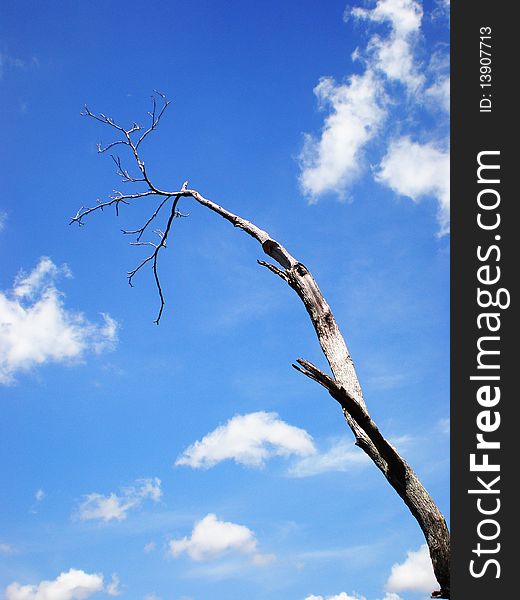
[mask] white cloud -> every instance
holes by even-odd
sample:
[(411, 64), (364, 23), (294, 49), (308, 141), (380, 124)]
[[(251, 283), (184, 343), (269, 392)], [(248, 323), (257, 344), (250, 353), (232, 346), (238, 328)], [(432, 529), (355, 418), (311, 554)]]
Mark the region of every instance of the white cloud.
[(385, 37), (375, 35), (371, 37), (367, 47), (370, 62), (373, 68), (380, 70), (388, 79), (399, 81), (411, 91), (415, 91), (421, 87), (425, 79), (424, 75), (420, 73), (414, 59), (414, 45), (419, 35), (423, 12), (420, 4), (414, 0), (379, 0), (373, 9), (359, 8), (352, 9), (352, 15), (359, 19), (366, 19), (379, 24), (385, 23), (390, 25), (390, 33)]
[(406, 560), (402, 564), (397, 563), (393, 565), (390, 575), (386, 583), (385, 588), (388, 592), (400, 592), (405, 590), (422, 593), (431, 591), (438, 588), (438, 584), (435, 578), (431, 561), (427, 545), (423, 544), (418, 551), (408, 551)]
[(161, 598), (155, 594), (151, 593), (153, 594), (147, 594), (144, 598), (143, 600), (161, 600)]
[(5, 590), (5, 600), (83, 600), (94, 594), (104, 590), (103, 576), (99, 574), (89, 574), (81, 570), (71, 569), (67, 572), (63, 572), (55, 579), (51, 581), (42, 581), (36, 585), (23, 585), (17, 582), (11, 583)]
[(102, 314), (102, 324), (93, 324), (80, 313), (65, 308), (63, 295), (55, 286), (55, 280), (60, 276), (70, 276), (70, 271), (66, 265), (58, 267), (48, 258), (44, 257), (30, 274), (21, 274), (16, 278), (12, 290), (0, 293), (0, 384), (12, 383), (16, 372), (29, 370), (38, 365), (48, 362), (68, 362), (82, 358), (87, 351), (98, 353), (113, 348), (117, 340), (117, 323), (107, 314)]
[(237, 463), (252, 467), (260, 467), (264, 465), (267, 458), (274, 456), (283, 456), (296, 455), (304, 456), (312, 454), (316, 451), (311, 437), (305, 430), (290, 425), (278, 418), (277, 413), (256, 412), (243, 415), (238, 415), (229, 420), (225, 425), (220, 426), (187, 448), (177, 460), (175, 465), (185, 465), (195, 468), (209, 468), (224, 460), (232, 459)]
[(273, 560), (273, 555), (264, 555), (257, 552), (257, 542), (255, 534), (248, 527), (230, 522), (218, 520), (215, 514), (210, 513), (201, 520), (195, 523), (190, 537), (170, 541), (169, 546), (171, 555), (176, 558), (185, 553), (194, 561), (202, 561), (216, 559), (231, 553), (249, 556), (253, 564), (260, 566), (267, 564)]
[(388, 186), (397, 193), (408, 197), (417, 202), (426, 197), (432, 197), (437, 200), (438, 206), (439, 235), (443, 235), (449, 232), (450, 190), (450, 160), (448, 151), (437, 148), (434, 143), (421, 144), (412, 141), (410, 137), (405, 136), (391, 142), (386, 155), (382, 160), (376, 178), (379, 182)]
[(37, 265), (29, 274), (19, 273), (15, 279), (13, 290), (13, 295), (18, 298), (25, 298), (32, 299), (50, 284), (60, 275), (70, 278), (71, 274), (70, 270), (66, 264), (59, 267), (54, 264), (48, 257), (42, 257)]
[[(327, 107), (328, 111), (319, 138), (306, 134), (303, 149), (300, 155), (300, 183), (303, 193), (314, 202), (322, 194), (333, 192), (341, 199), (346, 197), (350, 186), (366, 172), (366, 151), (376, 152), (382, 144), (387, 145), (383, 136), (391, 137), (388, 132), (391, 116), (401, 125), (401, 130), (417, 125), (417, 116), (425, 111), (436, 115), (438, 125), (425, 144), (413, 144), (406, 135), (390, 144), (375, 179), (396, 192), (417, 200), (424, 196), (434, 196), (438, 203), (438, 219), (441, 235), (449, 233), (449, 165), (448, 138), (444, 140), (442, 149), (432, 140), (445, 136), (450, 103), (449, 54), (445, 45), (437, 44), (427, 65), (419, 60), (423, 11), (421, 3), (416, 0), (378, 0), (369, 2), (370, 6), (348, 8), (344, 17), (377, 26), (379, 31), (370, 36), (365, 46), (356, 48), (351, 57), (365, 68), (361, 74), (352, 75), (346, 83), (338, 84), (328, 77), (322, 78), (314, 90), (321, 107)], [(392, 83), (397, 82), (404, 87), (399, 91)]]
[(347, 439), (335, 440), (324, 453), (318, 451), (309, 433), (302, 429), (288, 424), (280, 419), (276, 413), (255, 412), (234, 417), (187, 448), (176, 461), (175, 465), (185, 465), (195, 468), (210, 468), (222, 461), (232, 459), (237, 463), (252, 467), (263, 467), (267, 459), (276, 456), (287, 456), (295, 455), (299, 457), (288, 469), (288, 476), (301, 478), (332, 471), (344, 472), (370, 464), (368, 457)]
[(382, 89), (372, 71), (368, 70), (362, 75), (353, 75), (346, 84), (337, 84), (330, 78), (322, 78), (314, 91), (322, 107), (328, 106), (330, 111), (325, 120), (319, 140), (307, 133), (300, 158), (301, 168), (300, 183), (304, 193), (312, 199), (326, 192), (332, 192), (343, 198), (345, 188), (361, 174), (362, 151), (365, 146), (376, 134), (386, 115), (383, 105)]
[(345, 439), (341, 439), (332, 445), (328, 451), (301, 458), (293, 465), (288, 469), (288, 475), (295, 477), (304, 477), (313, 476), (322, 473), (334, 471), (339, 472), (346, 472), (370, 464), (370, 461), (366, 454), (356, 447), (352, 442)]
[(37, 502), (41, 502), (45, 497), (45, 493), (41, 488), (37, 490), (35, 494), (35, 498)]
[(162, 495), (161, 488), (161, 482), (159, 478), (138, 479), (134, 485), (123, 489), (120, 494), (111, 493), (107, 496), (97, 493), (86, 494), (84, 501), (80, 505), (77, 515), (80, 520), (100, 520), (105, 521), (126, 519), (130, 510), (139, 507), (145, 499), (150, 499), (155, 502), (159, 501)]

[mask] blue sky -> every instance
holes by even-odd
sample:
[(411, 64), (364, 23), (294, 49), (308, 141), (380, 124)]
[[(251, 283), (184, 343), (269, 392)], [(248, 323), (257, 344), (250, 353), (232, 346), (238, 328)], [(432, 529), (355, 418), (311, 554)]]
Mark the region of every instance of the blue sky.
[(188, 201), (178, 207), (190, 217), (177, 220), (159, 266), (167, 305), (159, 327), (153, 324), (159, 303), (151, 271), (142, 271), (130, 289), (125, 274), (144, 257), (119, 231), (139, 227), (150, 213), (150, 206), (126, 206), (118, 218), (111, 210), (91, 215), (82, 229), (68, 224), (72, 214), (121, 186), (109, 157), (97, 155), (96, 143), (113, 141), (112, 131), (79, 114), (84, 104), (125, 124), (145, 120), (154, 88), (172, 100), (160, 127), (142, 146), (149, 173), (159, 186), (177, 190), (187, 178), (192, 188), (266, 229), (311, 270), (332, 308), (350, 349), (372, 417), (411, 463), (445, 515), (449, 518), (449, 147), (448, 3), (443, 1), (293, 2), (28, 2), (3, 4), (0, 22), (0, 98), (2, 185), (0, 212), (0, 319), (1, 455), (0, 588), (7, 600), (67, 600), (121, 596), (130, 600), (417, 600), (428, 597), (432, 583), (421, 531), (397, 495), (357, 448), (334, 400), (289, 366), (300, 356), (327, 368), (307, 316), (295, 293), (255, 262), (263, 257), (259, 245), (214, 214)]

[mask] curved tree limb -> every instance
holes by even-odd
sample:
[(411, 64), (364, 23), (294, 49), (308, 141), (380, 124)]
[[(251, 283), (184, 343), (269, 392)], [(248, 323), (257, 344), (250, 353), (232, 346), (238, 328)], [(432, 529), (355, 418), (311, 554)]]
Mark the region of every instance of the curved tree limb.
[[(435, 575), (441, 588), (431, 594), (434, 598), (450, 598), (450, 536), (445, 520), (438, 508), (411, 468), (392, 445), (386, 440), (369, 415), (351, 356), (330, 308), (309, 270), (280, 243), (253, 223), (231, 212), (187, 186), (187, 181), (176, 191), (164, 191), (151, 182), (139, 152), (139, 145), (157, 126), (168, 104), (165, 96), (159, 94), (164, 104), (158, 112), (155, 97), (150, 115), (151, 124), (135, 143), (132, 136), (142, 128), (134, 122), (128, 130), (104, 115), (94, 115), (86, 106), (84, 114), (118, 131), (122, 137), (104, 148), (98, 146), (101, 153), (117, 144), (129, 146), (140, 176), (134, 177), (123, 167), (119, 158), (114, 158), (118, 174), (125, 183), (142, 183), (147, 186), (144, 191), (133, 194), (125, 194), (119, 191), (106, 202), (100, 202), (92, 208), (81, 208), (70, 221), (81, 225), (85, 217), (95, 211), (114, 205), (118, 214), (119, 205), (135, 201), (147, 201), (155, 195), (159, 203), (143, 226), (131, 231), (123, 230), (123, 233), (137, 236), (132, 245), (153, 247), (153, 252), (128, 274), (130, 285), (134, 276), (147, 264), (151, 264), (161, 304), (156, 321), (158, 325), (165, 303), (157, 268), (158, 254), (165, 246), (175, 217), (184, 216), (176, 208), (182, 198), (189, 198), (220, 216), (255, 239), (261, 246), (264, 253), (276, 263), (257, 261), (287, 283), (296, 293), (306, 308), (320, 345), (330, 367), (333, 377), (327, 375), (306, 360), (298, 359), (295, 368), (327, 389), (330, 395), (339, 402), (348, 425), (354, 434), (357, 445), (366, 452), (401, 498), (417, 521), (427, 541)], [(164, 232), (156, 229), (159, 239), (158, 243), (140, 241), (148, 226), (159, 217), (161, 209), (173, 198)]]
[(346, 389), (305, 359), (298, 359), (294, 368), (326, 388), (331, 396), (339, 402), (345, 414), (351, 415), (370, 440), (377, 451), (378, 455), (373, 455), (373, 448), (364, 446), (364, 439), (357, 439), (356, 443), (369, 455), (408, 507), (418, 522), (428, 543), (435, 574), (441, 586), (440, 592), (433, 592), (432, 597), (442, 598), (449, 597), (449, 575), (450, 537), (444, 518), (412, 469), (389, 442), (383, 436), (367, 411), (350, 395)]

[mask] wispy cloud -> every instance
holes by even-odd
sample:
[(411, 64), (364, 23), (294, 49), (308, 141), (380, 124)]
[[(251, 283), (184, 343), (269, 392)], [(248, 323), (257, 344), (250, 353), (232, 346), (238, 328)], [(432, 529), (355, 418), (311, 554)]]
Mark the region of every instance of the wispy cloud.
[(34, 57), (30, 59), (23, 59), (12, 55), (5, 52), (0, 52), (0, 82), (4, 77), (5, 73), (10, 70), (24, 70), (30, 67), (38, 67), (39, 63), (38, 58)]
[[(340, 438), (330, 441), (326, 450), (318, 451), (313, 455), (300, 458), (294, 461), (288, 469), (287, 474), (292, 477), (298, 478), (311, 477), (326, 473), (341, 472), (349, 472), (358, 471), (373, 464), (367, 454), (357, 447), (351, 439), (344, 438)], [(407, 434), (397, 436), (393, 436), (388, 438), (391, 444), (402, 451), (409, 448), (415, 441), (413, 437)]]
[(280, 419), (276, 413), (256, 412), (243, 415), (237, 415), (187, 448), (176, 461), (175, 465), (185, 465), (194, 468), (209, 468), (225, 460), (233, 460), (237, 463), (250, 467), (262, 467), (268, 458), (273, 456), (306, 455), (312, 454), (316, 451), (311, 436), (304, 430), (289, 424)]
[(230, 554), (244, 555), (250, 558), (252, 564), (259, 566), (267, 564), (273, 560), (274, 556), (259, 553), (257, 549), (258, 543), (254, 532), (244, 525), (219, 520), (215, 514), (210, 513), (201, 520), (195, 523), (191, 535), (180, 539), (171, 540), (169, 544), (170, 553), (175, 559), (185, 553), (193, 561), (204, 561), (217, 559)]
[(3, 79), (5, 71), (12, 68), (25, 68), (25, 62), (21, 59), (11, 56), (5, 53), (0, 52), (0, 81)]
[[(449, 158), (446, 115), (449, 111), (449, 55), (446, 48), (435, 51), (428, 64), (418, 59), (422, 32), (423, 8), (417, 0), (378, 0), (369, 3), (371, 7), (356, 7), (346, 10), (346, 19), (370, 24), (377, 31), (368, 37), (365, 47), (357, 48), (351, 57), (365, 68), (361, 73), (350, 76), (344, 83), (338, 83), (329, 77), (322, 78), (314, 90), (321, 109), (327, 111), (321, 132), (318, 137), (306, 133), (303, 149), (300, 155), (300, 182), (303, 192), (312, 203), (329, 192), (345, 199), (351, 185), (363, 175), (373, 173), (377, 182), (417, 202), (425, 198), (434, 198), (438, 204), (439, 235), (449, 233)], [(438, 114), (440, 107), (444, 114), (438, 120), (438, 131), (429, 132), (424, 142), (412, 141), (411, 134), (394, 137), (382, 158), (376, 158), (379, 168), (368, 171), (366, 155), (369, 149), (383, 146), (390, 135), (390, 123), (400, 123), (401, 129), (418, 126), (414, 115), (419, 111), (428, 111)], [(405, 104), (407, 117), (403, 118), (401, 109)]]
[(449, 434), (450, 432), (450, 418), (448, 417), (446, 418), (440, 419), (438, 423), (438, 428), (442, 433)]
[(450, 79), (449, 75), (439, 75), (433, 82), (430, 87), (427, 88), (425, 92), (426, 97), (434, 106), (441, 107), (445, 112), (449, 113), (450, 107)]
[(370, 38), (366, 49), (368, 62), (390, 80), (398, 81), (407, 87), (410, 92), (414, 92), (424, 84), (425, 76), (420, 72), (414, 56), (414, 46), (416, 45), (421, 26), (423, 11), (421, 5), (414, 0), (379, 0), (373, 9), (354, 7), (351, 12), (352, 16), (361, 20), (365, 19), (374, 23), (389, 25), (389, 33), (385, 36), (375, 34)]
[(102, 324), (95, 324), (86, 319), (83, 314), (67, 308), (64, 302), (64, 295), (55, 286), (56, 279), (61, 276), (70, 277), (70, 272), (66, 264), (59, 267), (45, 256), (29, 274), (22, 273), (16, 278), (12, 289), (0, 293), (0, 384), (12, 383), (17, 372), (32, 370), (35, 366), (48, 362), (56, 362), (65, 363), (82, 358), (88, 350), (98, 354), (114, 347), (117, 341), (117, 322), (107, 314), (102, 314)]
[(426, 71), (428, 75), (428, 83), (425, 87), (424, 100), (429, 104), (429, 108), (433, 114), (440, 111), (449, 115), (450, 109), (450, 59), (449, 48), (442, 44), (439, 49), (433, 52), (430, 58)]
[(13, 548), (10, 544), (4, 543), (0, 543), (0, 554), (6, 555), (10, 555), (15, 553), (14, 549)]
[(122, 594), (122, 590), (120, 588), (120, 580), (117, 574), (113, 573), (111, 580), (106, 586), (105, 590), (108, 595), (113, 596), (118, 596)]
[(134, 485), (124, 488), (119, 494), (111, 493), (107, 495), (96, 493), (87, 494), (80, 505), (76, 516), (81, 520), (101, 520), (106, 522), (113, 520), (120, 521), (126, 519), (130, 510), (139, 507), (147, 498), (157, 503), (162, 495), (160, 479), (156, 478), (138, 479)]
[(386, 550), (380, 542), (375, 542), (367, 544), (361, 544), (339, 547), (332, 547), (301, 551), (296, 556), (298, 563), (303, 567), (312, 564), (337, 562), (339, 564), (343, 564), (348, 563), (352, 566), (363, 568), (373, 563), (375, 556), (384, 554)]
[(145, 554), (149, 554), (154, 551), (156, 547), (156, 543), (153, 541), (146, 543), (143, 548), (143, 550)]
[(328, 472), (345, 472), (364, 467), (371, 463), (366, 454), (356, 447), (353, 442), (345, 439), (340, 439), (331, 445), (329, 449), (321, 453), (317, 453), (300, 459), (289, 468), (288, 473), (290, 476), (299, 478), (313, 476)]

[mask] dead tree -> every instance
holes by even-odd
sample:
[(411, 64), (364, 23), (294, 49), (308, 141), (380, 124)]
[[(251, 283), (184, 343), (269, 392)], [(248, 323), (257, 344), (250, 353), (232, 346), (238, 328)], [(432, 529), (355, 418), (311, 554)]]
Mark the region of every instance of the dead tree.
[[(450, 536), (444, 517), (412, 469), (382, 434), (369, 415), (351, 356), (333, 315), (315, 280), (305, 265), (292, 256), (277, 240), (251, 222), (229, 211), (188, 186), (187, 180), (178, 190), (163, 190), (152, 183), (140, 153), (141, 143), (157, 128), (169, 102), (163, 94), (157, 93), (152, 98), (152, 110), (148, 113), (151, 121), (146, 129), (134, 122), (131, 127), (125, 128), (106, 115), (92, 113), (86, 106), (83, 114), (113, 129), (119, 137), (105, 147), (98, 145), (99, 154), (120, 146), (126, 146), (135, 164), (135, 176), (123, 167), (120, 157), (112, 155), (119, 175), (124, 183), (141, 184), (140, 190), (132, 194), (115, 191), (108, 199), (88, 208), (82, 207), (70, 222), (84, 225), (84, 219), (93, 212), (114, 206), (117, 215), (121, 206), (134, 202), (156, 200), (153, 211), (142, 227), (134, 230), (123, 230), (124, 235), (135, 236), (132, 245), (150, 247), (150, 254), (128, 273), (128, 281), (131, 286), (136, 274), (147, 265), (151, 267), (158, 293), (160, 304), (155, 323), (159, 323), (166, 303), (158, 272), (159, 253), (165, 249), (175, 218), (186, 216), (177, 209), (181, 199), (190, 199), (212, 211), (252, 237), (261, 245), (263, 252), (277, 264), (260, 260), (256, 261), (277, 276), (292, 288), (304, 304), (332, 373), (331, 377), (306, 360), (298, 359), (293, 367), (325, 388), (340, 405), (347, 423), (355, 437), (355, 443), (368, 455), (402, 499), (419, 524), (428, 545), (434, 572), (441, 589), (432, 592), (432, 598), (450, 598)], [(143, 236), (165, 215), (165, 228), (154, 230), (156, 241), (143, 241)]]

